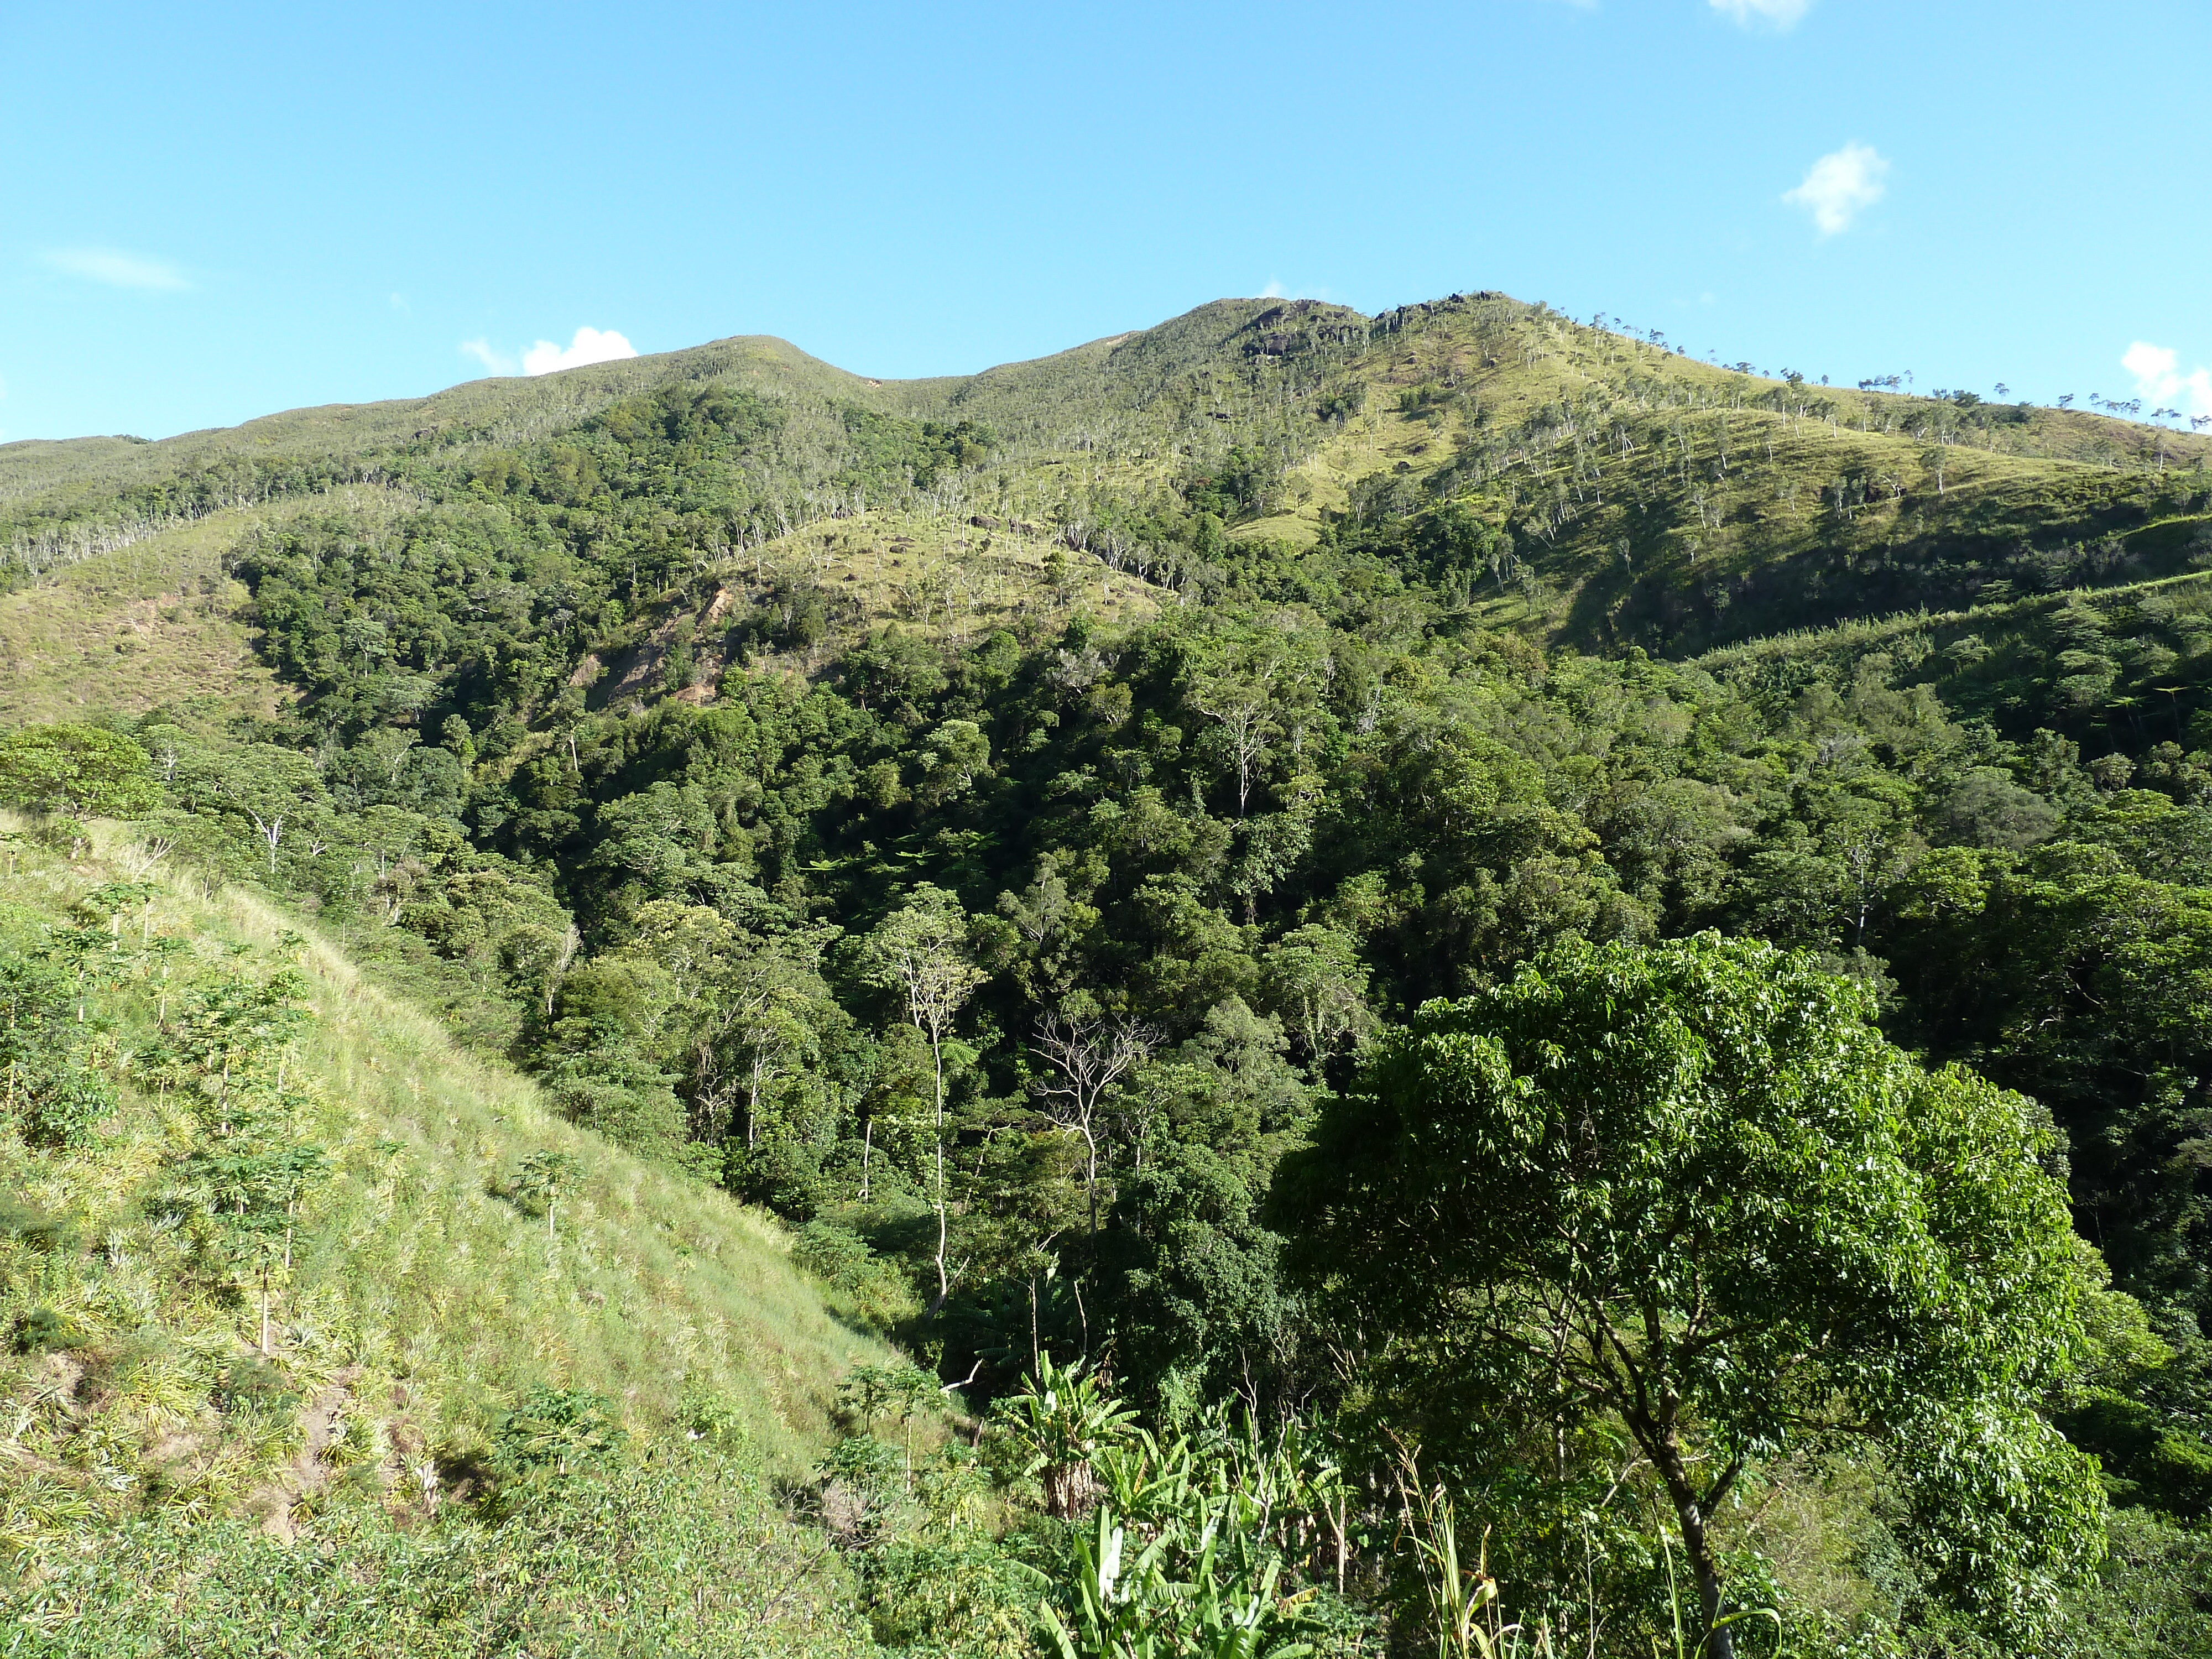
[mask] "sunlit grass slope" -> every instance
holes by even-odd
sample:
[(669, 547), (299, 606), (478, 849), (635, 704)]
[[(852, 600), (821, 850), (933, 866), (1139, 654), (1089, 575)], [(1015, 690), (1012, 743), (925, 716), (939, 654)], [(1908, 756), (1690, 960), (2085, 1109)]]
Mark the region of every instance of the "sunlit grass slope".
[[(1334, 515), (1370, 523), (1455, 501), (1510, 540), (1473, 573), (1468, 608), (1483, 621), (1558, 635), (1586, 647), (1638, 644), (1672, 652), (1917, 605), (1949, 608), (2025, 593), (2178, 574), (2212, 549), (2212, 439), (2093, 412), (1828, 385), (1697, 360), (1644, 340), (1486, 293), (1385, 313), (1367, 347), (1343, 361), (1328, 384), (1358, 388), (1357, 411), (1289, 465), (1279, 492), (1233, 533), (1310, 544)], [(1291, 323), (1254, 321), (1276, 339)]]
[(250, 629), (238, 614), (247, 596), (225, 569), (224, 554), (260, 509), (223, 512), (57, 571), (51, 580), (0, 596), (0, 720), (12, 724), (79, 718), (87, 708), (118, 708), (137, 713), (160, 703), (211, 696), (265, 712), (280, 698), (278, 683), (253, 657)]
[[(0, 1326), (16, 1338), (0, 1362), (0, 1547), (39, 1552), (68, 1526), (151, 1511), (258, 1516), (276, 1533), (309, 1525), (339, 1490), (403, 1513), (424, 1508), (426, 1469), (455, 1492), (483, 1463), (501, 1416), (537, 1384), (592, 1389), (641, 1437), (660, 1435), (702, 1408), (735, 1425), (769, 1470), (802, 1468), (823, 1435), (839, 1376), (881, 1351), (839, 1324), (787, 1258), (781, 1229), (705, 1185), (641, 1163), (551, 1116), (528, 1081), (459, 1049), (434, 1022), (371, 984), (343, 956), (257, 896), (156, 869), (150, 905), (132, 908), (83, 978), (90, 1055), (121, 1101), (87, 1146), (44, 1151), (0, 1128), (0, 1187), (11, 1202), (0, 1245)], [(302, 974), (308, 1013), (282, 1059), (290, 1091), (309, 1102), (299, 1134), (322, 1151), (325, 1173), (303, 1188), (289, 1270), (272, 1273), (269, 1361), (259, 1360), (261, 1307), (253, 1278), (211, 1271), (161, 1200), (196, 1131), (180, 1091), (155, 1078), (161, 1045), (193, 997), (226, 981), (264, 984), (287, 968)], [(0, 890), (0, 933), (18, 958), (84, 921), (87, 892), (131, 875), (137, 855), (118, 831), (77, 863), (18, 836)], [(577, 1161), (551, 1209), (511, 1194), (522, 1161), (549, 1151)]]

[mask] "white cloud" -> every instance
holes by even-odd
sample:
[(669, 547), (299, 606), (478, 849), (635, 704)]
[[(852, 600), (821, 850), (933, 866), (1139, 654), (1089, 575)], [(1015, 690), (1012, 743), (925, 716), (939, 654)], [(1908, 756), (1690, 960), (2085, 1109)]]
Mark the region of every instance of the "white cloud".
[(74, 248), (49, 252), (45, 257), (46, 264), (57, 270), (112, 287), (146, 291), (182, 291), (191, 285), (174, 264), (106, 249)]
[(2179, 369), (2179, 354), (2173, 349), (2136, 340), (2122, 356), (2121, 364), (2135, 377), (2139, 395), (2156, 405), (2180, 405), (2185, 393), (2188, 406), (2183, 412), (2193, 416), (2212, 416), (2212, 371), (2201, 366), (2185, 376)]
[(1781, 31), (1789, 29), (1800, 21), (1809, 9), (1812, 0), (1708, 0), (1712, 9), (1729, 17), (1741, 27), (1767, 26)]
[(514, 375), (518, 367), (514, 360), (495, 350), (483, 337), (461, 342), (458, 349), (462, 354), (477, 361), (490, 374), (496, 375)]
[(1279, 299), (1289, 297), (1289, 291), (1279, 279), (1271, 279), (1267, 284), (1261, 290), (1257, 297), (1264, 299)]
[(535, 376), (592, 364), (634, 358), (639, 355), (629, 341), (618, 332), (583, 326), (577, 330), (571, 343), (566, 349), (550, 341), (539, 340), (522, 356), (524, 373)]
[(2172, 349), (2157, 347), (2147, 342), (2138, 341), (2132, 343), (2120, 362), (2137, 380), (2139, 389), (2145, 396), (2163, 398), (2170, 389), (2179, 387), (2179, 381), (2175, 373), (2179, 355)]
[(1869, 146), (1851, 143), (1815, 161), (1800, 185), (1784, 194), (1783, 201), (1808, 210), (1823, 237), (1848, 229), (1858, 214), (1883, 198), (1890, 163)]

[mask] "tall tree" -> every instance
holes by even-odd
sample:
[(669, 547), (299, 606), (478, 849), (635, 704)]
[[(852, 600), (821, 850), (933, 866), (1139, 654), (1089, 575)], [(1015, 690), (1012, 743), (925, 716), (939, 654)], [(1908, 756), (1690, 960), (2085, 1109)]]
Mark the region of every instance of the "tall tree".
[(1275, 698), (1271, 687), (1274, 666), (1271, 665), (1252, 675), (1225, 674), (1201, 678), (1191, 695), (1192, 706), (1218, 725), (1224, 750), (1237, 775), (1238, 817), (1244, 817), (1256, 771), (1267, 757), (1269, 742), (1277, 729), (1273, 716)]
[(1078, 992), (1039, 1023), (1032, 1048), (1049, 1069), (1036, 1085), (1046, 1113), (1054, 1125), (1082, 1143), (1090, 1235), (1095, 1243), (1098, 1230), (1098, 1189), (1105, 1097), (1115, 1085), (1150, 1055), (1158, 1040), (1156, 1032), (1124, 1015), (1103, 1012), (1087, 994)]
[(1622, 1426), (1665, 1487), (1698, 1585), (1709, 1654), (1729, 1659), (1728, 1593), (1711, 1522), (1747, 1470), (1803, 1447), (1845, 1440), (1877, 1449), (1899, 1474), (1939, 1576), (1965, 1604), (2025, 1642), (2055, 1604), (2055, 1589), (2100, 1547), (2103, 1501), (2094, 1467), (2039, 1415), (2038, 1404), (2085, 1349), (2085, 1311), (2098, 1291), (2067, 1225), (2063, 1189), (2042, 1167), (2055, 1149), (2032, 1103), (1960, 1069), (1925, 1073), (1873, 1030), (1865, 993), (1771, 946), (1709, 935), (1658, 946), (1564, 947), (1501, 986), (1455, 1002), (1435, 1002), (1382, 1042), (1362, 1088), (1331, 1104), (1313, 1148), (1286, 1161), (1279, 1191), (1304, 1272), (1365, 1323), (1435, 1357), (1414, 1384), (1437, 1402), (1472, 1382), (1487, 1410), (1563, 1436), (1595, 1417)]
[(957, 897), (929, 883), (914, 888), (905, 906), (885, 919), (867, 939), (866, 969), (872, 981), (902, 995), (909, 1021), (927, 1037), (933, 1058), (934, 1130), (932, 1194), (939, 1227), (934, 1261), (939, 1288), (933, 1312), (950, 1297), (952, 1279), (948, 1266), (949, 1199), (945, 1171), (946, 1113), (945, 1045), (957, 1013), (987, 977), (969, 957), (967, 917)]

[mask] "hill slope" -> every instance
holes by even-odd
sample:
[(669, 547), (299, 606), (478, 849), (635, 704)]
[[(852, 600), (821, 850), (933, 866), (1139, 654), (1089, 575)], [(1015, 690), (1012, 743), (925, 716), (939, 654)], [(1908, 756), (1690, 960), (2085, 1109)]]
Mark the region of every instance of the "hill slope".
[[(321, 495), (347, 482), (388, 481), (417, 495), (483, 477), (500, 452), (541, 455), (674, 387), (720, 388), (761, 398), (775, 418), (730, 456), (672, 455), (720, 523), (677, 532), (702, 565), (740, 576), (748, 599), (794, 569), (854, 627), (895, 617), (930, 628), (1066, 608), (1080, 592), (1081, 566), (1102, 563), (1107, 610), (1140, 616), (1213, 556), (1193, 515), (1213, 513), (1236, 538), (1306, 546), (1331, 533), (1459, 592), (1488, 619), (1539, 628), (1590, 649), (1632, 643), (1670, 652), (1920, 605), (1948, 608), (2029, 592), (2177, 574), (2212, 547), (2212, 439), (2081, 411), (1837, 387), (1704, 362), (1487, 292), (1366, 316), (1317, 301), (1218, 301), (1151, 329), (969, 376), (884, 383), (830, 368), (780, 340), (751, 337), (534, 380), (477, 380), (424, 399), (302, 410), (149, 445), (115, 438), (0, 446), (0, 538), (21, 580), (206, 514)], [(521, 489), (578, 507), (611, 478), (555, 483), (538, 476)], [(842, 565), (797, 532), (811, 521), (849, 520)], [(1077, 562), (1075, 589), (1042, 576), (1053, 544)], [(999, 525), (995, 544), (961, 533), (979, 516)], [(963, 432), (948, 455), (914, 438)]]
[[(0, 1322), (16, 1337), (0, 1377), (15, 1426), (5, 1443), (7, 1547), (42, 1556), (59, 1528), (96, 1512), (249, 1512), (286, 1535), (327, 1507), (336, 1486), (417, 1516), (443, 1492), (483, 1483), (506, 1416), (539, 1388), (590, 1389), (635, 1433), (653, 1438), (701, 1413), (751, 1445), (770, 1470), (802, 1468), (825, 1435), (838, 1377), (884, 1351), (839, 1324), (789, 1260), (781, 1230), (706, 1186), (631, 1158), (550, 1115), (529, 1082), (471, 1054), (264, 899), (148, 862), (147, 848), (118, 834), (74, 863), (12, 833), (0, 920), (11, 1030), (10, 1133), (0, 1141), (0, 1187), (10, 1194), (0, 1247)], [(94, 1103), (74, 1132), (29, 1103), (56, 1065)], [(569, 1160), (550, 1194), (526, 1176), (548, 1153)]]

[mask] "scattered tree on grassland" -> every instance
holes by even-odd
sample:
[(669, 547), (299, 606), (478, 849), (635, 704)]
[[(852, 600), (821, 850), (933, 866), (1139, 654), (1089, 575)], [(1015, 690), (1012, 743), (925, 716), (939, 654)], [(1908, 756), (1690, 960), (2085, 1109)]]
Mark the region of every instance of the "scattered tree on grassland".
[(520, 1163), (511, 1184), (515, 1194), (527, 1203), (543, 1206), (547, 1220), (549, 1238), (555, 1236), (556, 1213), (558, 1199), (580, 1178), (583, 1167), (573, 1156), (553, 1150), (541, 1150), (528, 1155)]

